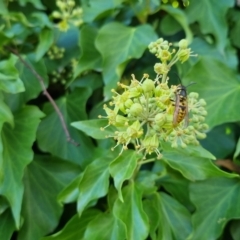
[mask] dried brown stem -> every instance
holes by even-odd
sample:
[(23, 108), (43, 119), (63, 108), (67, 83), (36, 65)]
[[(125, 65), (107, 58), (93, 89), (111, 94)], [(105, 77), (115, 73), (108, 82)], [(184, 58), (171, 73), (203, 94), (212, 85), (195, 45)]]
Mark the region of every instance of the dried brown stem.
[(219, 159), (215, 161), (215, 164), (221, 167), (223, 167), (229, 170), (237, 173), (240, 174), (240, 167), (231, 160), (229, 159)]
[(33, 74), (38, 80), (40, 84), (43, 91), (43, 94), (46, 96), (53, 107), (59, 118), (63, 129), (66, 136), (67, 141), (76, 146), (79, 146), (79, 143), (75, 142), (71, 137), (67, 127), (66, 123), (62, 114), (59, 108), (54, 100), (48, 92), (44, 83), (44, 81), (43, 79), (28, 62), (26, 62), (16, 50), (8, 48), (10, 52), (11, 52), (16, 55), (19, 59)]

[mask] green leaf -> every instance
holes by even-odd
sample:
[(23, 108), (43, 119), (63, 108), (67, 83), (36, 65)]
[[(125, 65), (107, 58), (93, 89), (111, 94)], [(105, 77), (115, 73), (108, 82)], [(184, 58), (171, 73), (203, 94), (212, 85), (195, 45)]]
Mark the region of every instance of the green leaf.
[(108, 120), (102, 119), (96, 119), (92, 120), (88, 120), (75, 122), (70, 123), (72, 124), (70, 125), (80, 130), (86, 134), (87, 135), (95, 139), (105, 139), (108, 135), (112, 136), (113, 135), (115, 130), (114, 127), (110, 126), (105, 129), (103, 131), (99, 128), (102, 128), (108, 125)]
[(98, 36), (96, 40), (96, 46), (103, 58), (103, 72), (104, 82), (106, 86), (105, 89), (105, 95), (109, 98), (112, 94), (110, 91), (111, 89), (116, 87), (116, 84), (119, 80), (127, 62), (128, 61), (133, 58), (140, 58), (145, 50), (149, 43), (157, 38), (155, 33), (150, 25), (142, 25), (135, 27), (127, 27), (119, 23), (113, 22), (103, 26), (99, 31)]
[(236, 149), (234, 153), (234, 157), (233, 158), (235, 159), (239, 156), (240, 152), (240, 139), (239, 137), (237, 144)]
[[(172, 197), (162, 192), (158, 194), (157, 193), (156, 199), (157, 197), (157, 208), (159, 215), (158, 238), (156, 239), (165, 239), (172, 240), (176, 239), (181, 240), (186, 240), (192, 231), (191, 220), (191, 216), (187, 209)], [(203, 238), (198, 238), (201, 239)]]
[(137, 151), (130, 150), (126, 150), (119, 156), (110, 164), (109, 169), (110, 173), (114, 180), (114, 185), (118, 191), (118, 194), (121, 201), (123, 201), (122, 193), (121, 191), (123, 182), (126, 180), (130, 179), (132, 177), (135, 170), (137, 166), (137, 162), (140, 157), (141, 156), (135, 152)]
[[(228, 27), (226, 18), (226, 14), (229, 8), (234, 6), (234, 0), (227, 1), (223, 0), (213, 0), (209, 1), (207, 0), (199, 1), (195, 0), (186, 8), (186, 12), (188, 19), (188, 23), (198, 22), (201, 28), (203, 34), (213, 34), (215, 41), (216, 39), (216, 44), (219, 50), (223, 53), (227, 42)], [(211, 22), (211, 24), (208, 23)]]
[(103, 16), (105, 12), (112, 10), (112, 11), (117, 7), (124, 1), (122, 0), (103, 0), (100, 2), (97, 0), (83, 0), (82, 2), (83, 14), (83, 18), (84, 22), (90, 22), (90, 23), (96, 18)]
[(210, 130), (207, 134), (207, 138), (202, 140), (201, 141), (202, 146), (207, 149), (217, 158), (223, 159), (230, 155), (231, 155), (235, 148), (236, 142), (236, 133), (237, 129), (234, 123), (228, 123), (227, 124), (223, 124), (219, 126), (217, 126)]
[(19, 79), (19, 74), (15, 66), (16, 63), (18, 59), (15, 55), (11, 54), (10, 58), (8, 60), (4, 60), (0, 62), (0, 89), (1, 89), (6, 92), (15, 94), (16, 93), (23, 92), (25, 89), (23, 84), (20, 78)]
[(209, 177), (223, 176), (231, 178), (237, 176), (234, 174), (230, 174), (225, 172), (221, 170), (209, 160), (209, 157), (205, 156), (201, 156), (198, 152), (194, 151), (192, 151), (189, 147), (186, 149), (179, 148), (175, 149), (168, 148), (170, 147), (163, 146), (163, 161), (167, 163), (169, 166), (178, 171), (181, 172), (184, 177), (192, 181), (199, 180), (203, 180)]
[(123, 203), (120, 199), (117, 199), (114, 205), (113, 213), (115, 217), (120, 219), (125, 225), (127, 232), (127, 239), (136, 240), (144, 240), (147, 238), (149, 231), (149, 224), (148, 219), (146, 214), (143, 210), (142, 201), (142, 193), (140, 188), (132, 181), (126, 186), (125, 186), (122, 192), (124, 201)]
[(105, 157), (99, 158), (94, 160), (93, 162), (88, 165), (83, 174), (83, 176), (80, 182), (79, 187), (79, 193), (77, 205), (77, 209), (79, 214), (80, 215), (87, 206), (92, 200), (95, 200), (104, 196), (107, 194), (109, 185), (109, 172), (108, 167), (109, 163), (112, 159), (110, 155)]
[[(5, 94), (5, 98), (7, 103), (11, 108), (14, 112), (15, 111), (19, 109), (27, 102), (32, 99), (36, 99), (43, 90), (39, 82), (39, 81), (31, 71), (19, 60), (18, 59), (16, 66), (25, 88), (25, 91), (21, 93), (13, 95), (14, 94)], [(25, 59), (26, 62), (31, 65), (36, 72), (43, 78), (45, 86), (47, 87), (48, 85), (48, 78), (47, 71), (45, 65), (43, 61), (35, 62), (35, 54), (29, 54)]]
[(238, 109), (239, 103), (238, 99), (240, 92), (239, 77), (230, 69), (225, 65), (220, 62), (215, 60), (208, 57), (204, 57), (194, 66), (184, 78), (190, 83), (193, 79), (198, 84), (191, 86), (191, 91), (195, 91), (199, 93), (201, 97), (206, 100), (207, 104), (206, 108), (208, 112), (206, 120), (208, 124), (212, 127), (226, 122), (230, 122), (239, 121), (240, 117), (240, 112), (235, 110)]
[(88, 224), (86, 231), (84, 235), (84, 239), (88, 239), (111, 240), (125, 240), (126, 238), (126, 234), (124, 224), (119, 220), (115, 218), (114, 217), (111, 213), (103, 213), (101, 214), (100, 214), (93, 220)]
[(62, 207), (57, 201), (57, 195), (62, 189), (80, 173), (80, 168), (75, 164), (51, 157), (39, 157), (41, 156), (35, 158), (33, 162), (29, 165), (25, 171), (24, 182), (25, 189), (24, 193), (22, 209), (22, 215), (24, 219), (24, 223), (20, 230), (18, 237), (19, 240), (26, 240), (39, 239), (44, 235), (54, 230), (57, 225), (62, 212)]
[(85, 25), (81, 30), (81, 32), (79, 44), (82, 51), (81, 50), (81, 55), (78, 64), (74, 70), (74, 75), (77, 76), (83, 72), (90, 69), (96, 70), (100, 70), (102, 65), (102, 59), (94, 44), (97, 34), (97, 30), (94, 26)]
[(230, 230), (233, 240), (238, 240), (240, 237), (240, 227), (239, 229), (240, 220), (236, 220), (232, 221), (230, 228)]
[(79, 219), (79, 216), (77, 214), (72, 217), (71, 219), (62, 230), (50, 236), (44, 238), (41, 240), (74, 240), (83, 239), (84, 235), (84, 233), (89, 223), (93, 220), (99, 215), (100, 215), (100, 211), (96, 209), (87, 209), (87, 210), (83, 212), (82, 216)]
[(10, 209), (9, 209), (0, 215), (0, 227), (1, 239), (7, 240), (11, 240), (12, 239), (11, 237), (13, 233), (15, 230), (15, 225)]
[(150, 236), (152, 240), (156, 240), (157, 239), (156, 232), (157, 229), (159, 224), (159, 216), (157, 204), (156, 204), (150, 199), (145, 199), (143, 202), (143, 207), (144, 211), (147, 215), (149, 220), (149, 228)]
[(54, 41), (54, 33), (52, 29), (46, 29), (48, 28), (44, 29), (43, 29), (39, 35), (39, 43), (36, 49), (36, 56), (35, 54), (36, 61), (39, 61), (49, 49), (53, 43)]
[(78, 147), (68, 142), (67, 142), (65, 133), (63, 130), (60, 120), (58, 116), (49, 103), (45, 104), (44, 111), (47, 116), (43, 120), (40, 125), (38, 129), (37, 136), (39, 146), (42, 151), (49, 152), (54, 155), (59, 157), (79, 164), (83, 167), (88, 164), (88, 160), (91, 156), (94, 148), (93, 144), (88, 137), (87, 137), (73, 128), (72, 129), (69, 125), (70, 122), (79, 120), (80, 119), (86, 119), (87, 117), (85, 109), (86, 102), (89, 97), (90, 93), (90, 89), (80, 88), (76, 88), (72, 93), (61, 98), (56, 102), (62, 113), (66, 123), (72, 139), (81, 145)]
[(240, 198), (240, 185), (239, 178), (232, 179), (226, 178), (213, 178), (205, 181), (193, 183), (190, 186), (190, 196), (192, 201), (196, 207), (196, 211), (193, 216), (193, 221), (194, 231), (190, 239), (204, 239), (213, 240), (218, 239), (225, 226), (230, 219), (235, 219), (240, 218), (240, 210), (239, 203), (238, 199)]
[(46, 8), (44, 6), (41, 2), (41, 0), (19, 0), (20, 5), (22, 6), (26, 6), (27, 3), (29, 3), (33, 4), (35, 8), (43, 10), (44, 9)]
[(75, 178), (67, 187), (62, 190), (58, 196), (58, 200), (61, 204), (63, 202), (65, 203), (76, 202), (79, 194), (79, 188), (78, 190), (79, 182), (81, 181), (83, 174), (81, 174)]
[(4, 125), (1, 135), (1, 144), (3, 148), (3, 151), (0, 157), (0, 177), (1, 175), (0, 194), (5, 196), (8, 201), (11, 208), (14, 220), (17, 228), (19, 229), (20, 225), (20, 212), (22, 203), (23, 191), (22, 177), (26, 166), (32, 161), (33, 157), (32, 145), (35, 140), (36, 136), (36, 132), (40, 119), (44, 115), (37, 108), (32, 106), (28, 106), (19, 111), (15, 113), (14, 117), (15, 125), (13, 129), (8, 125)]
[[(190, 43), (192, 42), (193, 34), (192, 36), (192, 31), (190, 29), (188, 21), (186, 15), (181, 9), (172, 7), (171, 5), (161, 5), (161, 9), (167, 12), (169, 15), (166, 16), (170, 16), (176, 20), (182, 27), (185, 33), (186, 37), (185, 37), (188, 41)], [(171, 30), (171, 27), (170, 28)]]

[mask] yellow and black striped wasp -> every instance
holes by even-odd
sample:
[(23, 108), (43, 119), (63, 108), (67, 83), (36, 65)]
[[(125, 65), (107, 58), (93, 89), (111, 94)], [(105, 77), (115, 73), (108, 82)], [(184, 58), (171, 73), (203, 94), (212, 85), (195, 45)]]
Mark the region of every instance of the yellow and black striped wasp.
[[(177, 87), (175, 93), (175, 100), (174, 105), (175, 107), (173, 117), (173, 126), (175, 127), (185, 119), (185, 128), (188, 124), (188, 110), (187, 91), (187, 87), (193, 84), (196, 84), (193, 82), (186, 86), (185, 86), (181, 84), (177, 85)], [(180, 81), (181, 83), (181, 79), (178, 77)]]

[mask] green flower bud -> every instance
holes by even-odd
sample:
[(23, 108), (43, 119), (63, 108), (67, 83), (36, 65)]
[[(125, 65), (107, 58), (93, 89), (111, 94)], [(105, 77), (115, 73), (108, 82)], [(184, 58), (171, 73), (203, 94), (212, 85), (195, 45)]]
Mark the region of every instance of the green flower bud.
[(127, 135), (131, 138), (140, 138), (142, 136), (143, 132), (142, 128), (141, 130), (141, 125), (139, 121), (135, 121), (132, 125), (128, 127), (126, 133), (127, 131)]
[(129, 110), (129, 113), (133, 116), (137, 116), (141, 115), (141, 114), (143, 110), (143, 108), (141, 104), (139, 103), (134, 103)]
[(190, 49), (181, 49), (178, 54), (179, 61), (182, 63), (188, 60), (190, 56)]
[(188, 46), (188, 41), (185, 39), (181, 39), (183, 40), (180, 40), (179, 44), (179, 48), (186, 49)]
[(154, 121), (156, 124), (156, 125), (160, 126), (164, 125), (164, 124), (166, 121), (166, 114), (162, 113), (160, 113), (156, 115), (154, 119)]
[(154, 66), (154, 71), (158, 74), (167, 74), (169, 72), (169, 68), (166, 63), (156, 63)]
[(192, 93), (189, 93), (188, 97), (191, 98), (197, 99), (199, 96), (199, 94), (195, 92), (190, 92)]
[(122, 127), (126, 126), (128, 121), (126, 117), (119, 115), (117, 115), (115, 119), (115, 124), (113, 124), (117, 127)]
[(162, 50), (161, 53), (160, 57), (163, 62), (165, 62), (171, 59), (171, 53), (167, 50)]
[(57, 11), (54, 11), (52, 14), (53, 17), (58, 19), (61, 18), (61, 13)]
[(153, 91), (155, 89), (155, 85), (153, 81), (151, 79), (147, 79), (143, 82), (142, 87), (143, 90), (145, 94), (146, 93)]
[(133, 101), (131, 99), (127, 99), (127, 101), (123, 104), (128, 108), (129, 108), (133, 105)]

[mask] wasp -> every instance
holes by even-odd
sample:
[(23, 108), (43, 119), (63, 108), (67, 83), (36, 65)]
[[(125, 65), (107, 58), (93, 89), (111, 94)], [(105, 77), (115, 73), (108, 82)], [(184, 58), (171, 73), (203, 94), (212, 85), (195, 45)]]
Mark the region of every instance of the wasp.
[(173, 118), (173, 126), (175, 127), (185, 119), (185, 126), (187, 126), (188, 122), (188, 111), (187, 92), (187, 87), (196, 83), (193, 83), (195, 82), (191, 83), (187, 86), (185, 86), (181, 84), (177, 85), (177, 88), (175, 92), (175, 102), (174, 104), (175, 106)]

